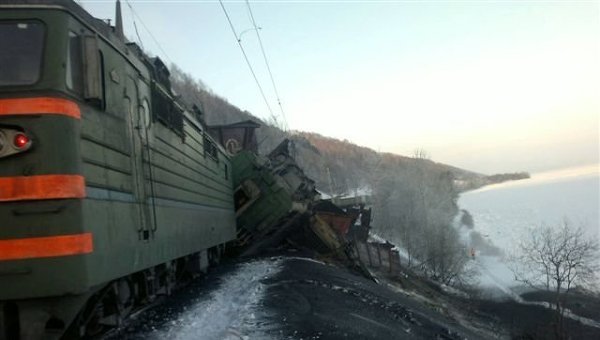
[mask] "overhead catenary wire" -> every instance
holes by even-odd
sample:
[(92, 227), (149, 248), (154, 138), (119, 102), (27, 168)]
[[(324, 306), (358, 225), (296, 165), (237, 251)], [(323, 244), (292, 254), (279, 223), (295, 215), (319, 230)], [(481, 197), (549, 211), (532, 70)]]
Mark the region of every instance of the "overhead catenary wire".
[(219, 0), (219, 2), (228, 22), (232, 32), (241, 51), (248, 67), (256, 83), (262, 97), (267, 107), (272, 119), (276, 122), (277, 121), (272, 109), (269, 103), (262, 87), (250, 62), (246, 52), (241, 42), (241, 40), (234, 27), (230, 17), (224, 5), (222, 0)]
[(285, 112), (283, 108), (278, 90), (269, 63), (259, 31), (260, 27), (257, 26), (250, 4), (248, 0), (245, 0), (248, 9), (253, 26), (256, 33), (265, 64), (268, 71), (273, 89), (276, 96), (277, 102), (280, 109), (284, 124), (284, 130), (288, 130), (289, 128), (286, 117)]
[[(135, 17), (139, 20), (143, 27), (148, 33), (154, 42), (167, 60), (168, 60), (170, 64), (174, 64), (172, 60), (152, 33), (138, 13), (134, 10), (129, 0), (125, 0), (126, 3), (130, 9), (134, 17)], [(134, 22), (134, 27), (136, 31), (136, 35), (138, 32)], [(138, 38), (141, 44), (141, 40), (138, 33)]]
[(139, 32), (136, 24), (135, 17), (132, 22), (133, 22), (134, 29), (137, 37), (138, 39), (139, 44), (140, 42), (140, 46), (144, 51), (144, 48), (142, 40), (139, 34)]
[(144, 48), (142, 40), (139, 34), (139, 33), (135, 18), (133, 15), (133, 11), (134, 12), (132, 7), (127, 0), (126, 1), (132, 15), (132, 21), (134, 28), (134, 30), (141, 48), (143, 51), (144, 49)]
[[(260, 82), (244, 48), (241, 42), (241, 37), (237, 33), (229, 15), (224, 5), (222, 0), (218, 0), (228, 22), (232, 32), (238, 44), (248, 67), (256, 83), (262, 97), (268, 110), (272, 120), (277, 124), (277, 119), (266, 96), (263, 88)], [(126, 3), (134, 17), (133, 23), (136, 34), (142, 48), (143, 50), (144, 47), (135, 22), (135, 17), (139, 20), (143, 27), (148, 33), (156, 45), (168, 61), (173, 65), (173, 61), (145, 23), (139, 14), (134, 9), (129, 0), (125, 0)], [(258, 28), (248, 3), (247, 3), (251, 18), (254, 28), (257, 32), (261, 50), (265, 61), (279, 106), (281, 110), (284, 124), (284, 130), (287, 130), (287, 121), (281, 102), (268, 61), (260, 35), (258, 35)]]

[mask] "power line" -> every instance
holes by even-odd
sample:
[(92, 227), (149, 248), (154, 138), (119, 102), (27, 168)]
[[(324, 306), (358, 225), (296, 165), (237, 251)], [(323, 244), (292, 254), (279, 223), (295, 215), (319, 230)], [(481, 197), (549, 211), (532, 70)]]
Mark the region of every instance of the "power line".
[(276, 123), (276, 119), (271, 107), (266, 97), (263, 89), (260, 83), (244, 49), (240, 39), (233, 25), (229, 15), (222, 1), (223, 0), (218, 0), (221, 6), (236, 40), (240, 48), (245, 60), (256, 83), (260, 91), (262, 97), (271, 115), (271, 117)]
[(251, 20), (255, 30), (259, 43), (260, 47), (271, 81), (277, 100), (279, 106), (281, 111), (282, 117), (284, 121), (285, 126), (285, 130), (288, 130), (289, 128), (284, 110), (282, 105), (277, 87), (274, 80), (274, 77), (271, 70), (259, 32), (259, 28), (256, 23), (254, 18), (250, 4), (248, 0), (246, 0), (246, 5), (247, 5)]
[[(172, 60), (162, 47), (160, 43), (158, 41), (154, 36), (148, 27), (147, 27), (142, 19), (133, 8), (129, 1), (130, 0), (125, 0), (126, 3), (130, 9), (135, 18), (136, 16), (144, 28), (149, 34), (152, 39), (159, 49), (171, 64), (173, 64)], [(134, 27), (136, 30), (136, 35), (138, 32), (134, 22)], [(139, 38), (139, 33), (138, 35), (138, 40)], [(140, 42), (141, 44), (141, 40), (140, 38)]]
[[(139, 42), (142, 49), (143, 51), (144, 49), (144, 48), (142, 40), (139, 34), (138, 28), (137, 27), (135, 18), (132, 19), (134, 20), (132, 20), (134, 28), (138, 41)], [(133, 15), (133, 11), (130, 6), (130, 10)]]

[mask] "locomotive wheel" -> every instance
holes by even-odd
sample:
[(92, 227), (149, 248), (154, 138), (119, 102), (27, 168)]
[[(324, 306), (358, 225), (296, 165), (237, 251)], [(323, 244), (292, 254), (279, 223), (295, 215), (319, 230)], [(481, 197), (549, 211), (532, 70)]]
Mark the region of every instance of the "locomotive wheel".
[(122, 278), (112, 285), (115, 292), (116, 299), (115, 300), (119, 316), (119, 320), (123, 319), (130, 313), (133, 308), (134, 304), (133, 293), (133, 287), (130, 279), (126, 278)]
[(131, 283), (127, 278), (123, 278), (109, 285), (88, 301), (88, 304), (79, 318), (78, 323), (79, 336), (82, 338), (91, 338), (99, 336), (109, 328), (121, 325), (122, 322), (134, 307), (133, 291)]
[(83, 338), (87, 338), (97, 336), (101, 334), (104, 330), (104, 326), (100, 322), (100, 317), (102, 313), (102, 304), (97, 305), (90, 318), (88, 318), (84, 324), (79, 327), (80, 331), (80, 336)]

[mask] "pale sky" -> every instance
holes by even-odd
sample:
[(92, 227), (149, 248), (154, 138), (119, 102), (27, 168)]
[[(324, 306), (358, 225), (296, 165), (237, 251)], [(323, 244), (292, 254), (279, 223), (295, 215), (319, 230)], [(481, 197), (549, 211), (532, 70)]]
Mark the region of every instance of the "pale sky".
[[(600, 4), (596, 1), (250, 1), (280, 95), (289, 127), (294, 130), (311, 131), (357, 143), (377, 150), (409, 155), (417, 148), (425, 148), (433, 160), (484, 173), (523, 171), (535, 172), (599, 162), (600, 78)], [(163, 53), (140, 22), (136, 22), (144, 48), (167, 62), (172, 61), (233, 104), (262, 118), (269, 118), (269, 113), (242, 55), (219, 3), (215, 1), (129, 1), (167, 54)], [(275, 113), (281, 116), (254, 30), (248, 31), (252, 26), (245, 1), (224, 2), (237, 32), (243, 32), (242, 42)], [(114, 5), (112, 1), (79, 1), (92, 15), (102, 18), (114, 18)], [(126, 36), (137, 42), (130, 8), (123, 2)]]

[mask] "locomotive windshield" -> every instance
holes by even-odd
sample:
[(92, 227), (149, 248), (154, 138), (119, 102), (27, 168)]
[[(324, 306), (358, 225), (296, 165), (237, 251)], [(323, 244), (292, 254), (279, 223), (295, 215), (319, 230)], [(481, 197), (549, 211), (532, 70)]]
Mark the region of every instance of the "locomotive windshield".
[(41, 66), (44, 37), (44, 25), (39, 22), (27, 21), (29, 22), (4, 22), (0, 23), (0, 86), (25, 85), (30, 85), (35, 83), (39, 78)]

